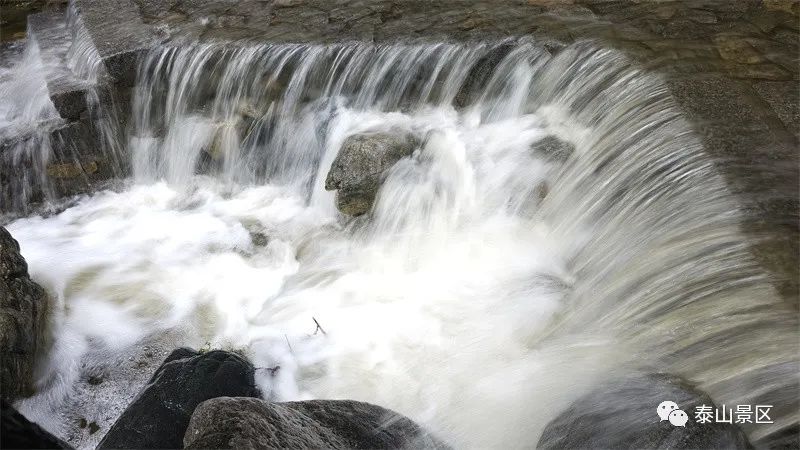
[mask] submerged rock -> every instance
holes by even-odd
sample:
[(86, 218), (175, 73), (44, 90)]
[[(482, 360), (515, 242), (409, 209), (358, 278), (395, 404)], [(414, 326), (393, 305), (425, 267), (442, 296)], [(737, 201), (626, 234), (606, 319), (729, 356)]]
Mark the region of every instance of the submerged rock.
[[(536, 448), (570, 449), (597, 448), (752, 448), (743, 431), (736, 425), (724, 423), (701, 423), (695, 422), (695, 407), (703, 405), (716, 409), (712, 399), (705, 393), (697, 389), (681, 378), (667, 374), (648, 374), (631, 376), (608, 383), (580, 398), (547, 425)], [(668, 420), (661, 420), (656, 409), (665, 401), (674, 402), (688, 417), (685, 427), (675, 426)]]
[(569, 159), (575, 150), (575, 146), (572, 143), (562, 140), (555, 136), (549, 135), (540, 140), (535, 142), (531, 145), (531, 149), (536, 156), (555, 162), (563, 162)]
[(478, 100), (485, 87), (490, 80), (492, 75), (497, 67), (503, 60), (515, 47), (515, 43), (511, 42), (507, 42), (496, 46), (489, 51), (472, 66), (454, 99), (454, 105), (459, 108), (463, 108), (472, 103)]
[(184, 446), (188, 449), (219, 448), (256, 448), (271, 449), (294, 448), (316, 448), (339, 449), (364, 448), (376, 449), (387, 448), (449, 448), (445, 444), (433, 437), (411, 420), (395, 412), (371, 404), (347, 400), (321, 400), (275, 403), (249, 398), (228, 398), (224, 397), (206, 401), (196, 408), (184, 438)]
[(0, 414), (0, 447), (8, 449), (71, 449), (72, 447), (65, 442), (50, 433), (35, 423), (30, 421), (4, 400), (2, 400), (2, 410)]
[(45, 345), (46, 318), (48, 307), (48, 297), (44, 289), (29, 278), (27, 270), (27, 264), (21, 254), (19, 244), (4, 227), (0, 226), (0, 356), (2, 360), (0, 367), (0, 391), (4, 400), (12, 401), (20, 396), (27, 396), (33, 393), (32, 380), (34, 365)]
[(223, 396), (258, 397), (259, 393), (254, 380), (254, 368), (251, 363), (235, 353), (218, 350), (201, 353), (182, 347), (172, 352), (153, 376), (143, 390), (122, 414), (100, 443), (98, 448), (181, 448), (184, 434), (191, 416), (197, 405), (206, 400)]
[(411, 134), (378, 132), (380, 133), (360, 134), (349, 136), (344, 142), (327, 176), (325, 184), (326, 190), (337, 190), (336, 199), (337, 207), (342, 213), (353, 216), (362, 215), (370, 210), (385, 173), (399, 160), (412, 154), (419, 144)]

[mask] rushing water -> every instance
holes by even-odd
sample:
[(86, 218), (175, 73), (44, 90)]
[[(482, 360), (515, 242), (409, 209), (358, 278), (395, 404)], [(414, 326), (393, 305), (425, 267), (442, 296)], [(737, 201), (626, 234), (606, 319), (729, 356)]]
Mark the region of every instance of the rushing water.
[(12, 167), (34, 166), (41, 169), (34, 171), (22, 171), (14, 180), (6, 181), (5, 174), (0, 173), (0, 180), (4, 181), (0, 190), (0, 201), (14, 203), (13, 207), (19, 207), (33, 197), (34, 186), (46, 184), (44, 168), (49, 160), (51, 152), (49, 131), (62, 123), (61, 119), (49, 98), (45, 78), (46, 66), (41, 57), (39, 48), (36, 42), (32, 41), (18, 54), (13, 54), (0, 65), (0, 139), (3, 143), (0, 154), (0, 167), (4, 172)]
[[(0, 63), (0, 181), (1, 213), (24, 213), (32, 210), (35, 204), (55, 202), (60, 195), (59, 185), (48, 172), (48, 165), (70, 163), (80, 166), (84, 157), (82, 145), (74, 143), (88, 136), (89, 128), (101, 145), (92, 153), (108, 161), (109, 170), (118, 175), (122, 173), (121, 149), (118, 113), (108, 92), (102, 89), (105, 72), (102, 61), (72, 4), (65, 15), (54, 13), (40, 13), (34, 21), (36, 26), (29, 25), (27, 42), (22, 52), (4, 51)], [(75, 127), (61, 116), (51, 101), (49, 86), (65, 95), (80, 94), (87, 110), (81, 113), (89, 117), (91, 124), (87, 127)], [(6, 181), (3, 176), (12, 173)]]
[[(129, 151), (134, 172), (128, 189), (100, 192), (55, 216), (22, 218), (7, 226), (21, 244), (32, 275), (55, 296), (54, 347), (40, 378), (41, 394), (22, 402), (23, 410), (56, 428), (69, 426), (60, 418), (82, 376), (82, 365), (169, 335), (171, 343), (243, 349), (258, 367), (281, 367), (276, 371), (258, 371), (258, 381), (268, 399), (349, 398), (376, 403), (409, 415), (459, 447), (520, 447), (532, 445), (548, 420), (598, 381), (637, 369), (668, 371), (695, 381), (721, 404), (776, 404), (776, 424), (746, 428), (753, 440), (797, 422), (797, 317), (784, 309), (740, 234), (738, 206), (658, 78), (635, 69), (622, 55), (581, 42), (552, 55), (528, 41), (488, 45), (192, 45), (154, 49), (142, 63), (134, 96)], [(393, 167), (370, 214), (353, 220), (338, 214), (323, 179), (346, 136), (371, 131), (407, 132), (419, 137), (420, 149)], [(541, 141), (550, 135), (571, 144), (572, 151), (558, 157), (541, 151)]]

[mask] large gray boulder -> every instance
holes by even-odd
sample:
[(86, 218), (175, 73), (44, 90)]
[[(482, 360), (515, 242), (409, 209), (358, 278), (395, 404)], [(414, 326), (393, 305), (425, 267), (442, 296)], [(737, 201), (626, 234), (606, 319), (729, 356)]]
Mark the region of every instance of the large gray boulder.
[(376, 132), (349, 136), (344, 142), (327, 176), (325, 184), (326, 190), (337, 190), (336, 199), (337, 208), (346, 215), (358, 216), (370, 211), (381, 183), (387, 172), (397, 161), (412, 154), (418, 146), (417, 140), (410, 134), (399, 132)]
[(0, 356), (2, 360), (0, 367), (0, 392), (2, 399), (10, 401), (22, 396), (30, 396), (33, 392), (33, 373), (36, 360), (42, 353), (46, 344), (45, 336), (48, 306), (48, 296), (45, 290), (30, 279), (27, 270), (27, 265), (20, 252), (19, 244), (4, 227), (0, 226)]
[(98, 448), (181, 448), (184, 434), (195, 409), (203, 401), (222, 396), (260, 396), (254, 380), (255, 369), (249, 361), (234, 353), (218, 350), (201, 353), (187, 348), (180, 348), (171, 353), (138, 396), (127, 408), (101, 441)]
[(195, 410), (184, 438), (184, 448), (193, 449), (218, 448), (222, 449), (243, 448), (275, 449), (294, 448), (315, 448), (338, 449), (368, 448), (373, 449), (449, 448), (445, 444), (431, 436), (411, 420), (392, 411), (371, 404), (347, 400), (318, 400), (295, 402), (275, 403), (249, 398), (216, 398), (203, 403)]
[[(703, 405), (716, 409), (714, 402), (709, 396), (675, 375), (659, 374), (637, 374), (612, 381), (599, 387), (577, 400), (546, 426), (536, 448), (555, 449), (624, 448), (677, 449), (702, 448), (752, 448), (743, 431), (736, 425), (724, 423), (700, 423), (695, 420), (695, 407)], [(661, 420), (656, 410), (665, 401), (675, 402), (679, 409), (688, 414), (688, 421), (683, 428)]]

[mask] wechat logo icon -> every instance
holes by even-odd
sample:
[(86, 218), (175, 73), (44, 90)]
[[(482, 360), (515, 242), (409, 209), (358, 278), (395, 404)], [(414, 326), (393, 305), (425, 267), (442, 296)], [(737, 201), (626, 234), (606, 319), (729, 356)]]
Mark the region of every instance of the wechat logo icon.
[(682, 410), (678, 406), (674, 401), (664, 401), (657, 406), (657, 413), (661, 421), (669, 421), (673, 426), (684, 427), (688, 420), (688, 415)]

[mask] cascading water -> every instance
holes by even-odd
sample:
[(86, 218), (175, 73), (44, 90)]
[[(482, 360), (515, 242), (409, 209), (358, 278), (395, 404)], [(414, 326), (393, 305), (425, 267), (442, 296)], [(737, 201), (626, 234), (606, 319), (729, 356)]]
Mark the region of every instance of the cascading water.
[(32, 40), (20, 54), (12, 56), (11, 61), (0, 69), (0, 139), (4, 144), (0, 153), (0, 167), (34, 167), (39, 170), (27, 171), (6, 181), (7, 174), (0, 173), (0, 184), (9, 188), (0, 191), (0, 201), (12, 203), (16, 207), (28, 202), (33, 197), (36, 185), (46, 185), (44, 178), (46, 174), (44, 169), (50, 157), (50, 130), (61, 124), (62, 120), (49, 98), (45, 78), (48, 67), (42, 60), (37, 42)]
[[(65, 15), (57, 13), (41, 13), (33, 20), (38, 26), (28, 26), (28, 40), (22, 53), (11, 57), (6, 67), (0, 67), (0, 180), (0, 213), (24, 213), (35, 209), (32, 205), (57, 202), (59, 189), (58, 182), (50, 175), (58, 168), (49, 167), (50, 162), (71, 163), (80, 168), (87, 149), (80, 142), (89, 141), (97, 147), (93, 151), (104, 159), (111, 173), (122, 176), (124, 164), (121, 160), (120, 129), (112, 92), (105, 87), (105, 73), (100, 56), (74, 7), (71, 3)], [(71, 97), (81, 96), (68, 102), (85, 103), (86, 123), (63, 118), (51, 100), (51, 88)], [(61, 150), (61, 154), (55, 154), (55, 150)]]
[[(267, 398), (350, 398), (376, 403), (409, 415), (458, 447), (521, 447), (533, 445), (546, 422), (599, 381), (638, 369), (668, 371), (696, 381), (721, 404), (779, 404), (775, 424), (745, 428), (754, 440), (797, 423), (797, 320), (784, 309), (739, 231), (738, 206), (658, 78), (635, 69), (619, 54), (583, 42), (551, 55), (531, 42), (472, 45), (196, 45), (153, 49), (141, 65), (134, 100), (130, 143), (133, 184), (122, 192), (100, 192), (56, 216), (23, 218), (8, 225), (24, 250), (32, 275), (57, 298), (56, 339), (37, 396), (22, 402), (23, 411), (57, 429), (66, 410), (77, 408), (72, 390), (86, 366), (99, 366), (110, 355), (125, 354), (145, 340), (243, 349), (257, 366), (281, 369), (259, 372), (258, 380)], [(338, 214), (323, 181), (346, 136), (375, 131), (412, 133), (422, 143), (412, 156), (391, 168), (370, 215), (350, 220)], [(536, 149), (549, 135), (571, 144), (572, 151), (557, 158)]]

